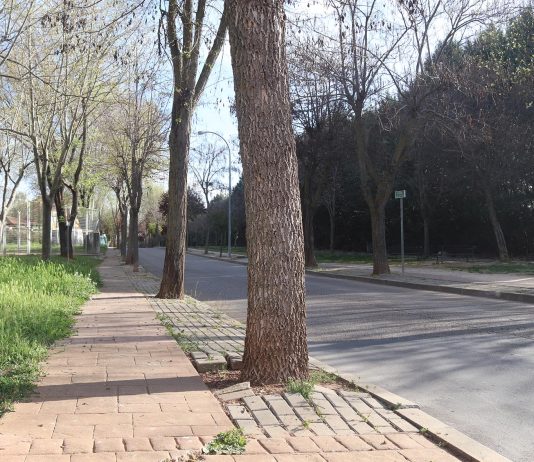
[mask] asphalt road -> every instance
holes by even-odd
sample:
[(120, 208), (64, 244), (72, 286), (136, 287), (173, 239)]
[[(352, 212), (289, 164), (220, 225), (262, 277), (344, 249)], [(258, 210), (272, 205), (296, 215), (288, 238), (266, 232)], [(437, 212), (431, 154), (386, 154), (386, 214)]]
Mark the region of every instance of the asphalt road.
[[(306, 279), (310, 354), (340, 370), (357, 375), (365, 382), (375, 383), (418, 403), (425, 411), (517, 462), (534, 462), (534, 306), (512, 302), (393, 287), (307, 275)], [(186, 260), (186, 292), (192, 296), (209, 303), (241, 321), (246, 320), (246, 266), (189, 255)], [(164, 249), (140, 249), (141, 264), (155, 275), (162, 275)]]

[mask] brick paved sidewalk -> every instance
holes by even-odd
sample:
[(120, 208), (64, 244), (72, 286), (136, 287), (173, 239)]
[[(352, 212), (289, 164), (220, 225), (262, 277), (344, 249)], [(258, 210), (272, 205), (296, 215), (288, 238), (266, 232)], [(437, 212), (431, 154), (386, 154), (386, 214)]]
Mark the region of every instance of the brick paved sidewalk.
[[(152, 279), (132, 275), (128, 268), (121, 266), (117, 256), (112, 252), (100, 268), (105, 285), (102, 292), (85, 305), (76, 325), (77, 334), (54, 347), (45, 366), (46, 375), (41, 381), (34, 396), (26, 402), (17, 404), (14, 411), (0, 419), (0, 462), (14, 462), (155, 461), (186, 460), (191, 451), (198, 450), (216, 434), (234, 427), (219, 402), (205, 386), (186, 356), (155, 317), (154, 302), (136, 290), (155, 286)], [(301, 461), (320, 462), (354, 461), (363, 462), (447, 462), (458, 460), (415, 432), (394, 431), (386, 434), (368, 431), (364, 433), (350, 432), (342, 434), (298, 436), (288, 435), (274, 437), (259, 435), (249, 440), (245, 455), (233, 456), (205, 456), (211, 462), (297, 462)], [(165, 301), (166, 308), (184, 306), (182, 301)]]
[(54, 348), (45, 366), (46, 375), (39, 384), (34, 397), (27, 402), (15, 404), (15, 411), (0, 418), (0, 462), (14, 462), (157, 461), (183, 454), (187, 449), (201, 449), (204, 440), (210, 440), (216, 433), (234, 428), (217, 400), (205, 386), (186, 356), (155, 318), (155, 314), (145, 297), (134, 290), (124, 268), (119, 265), (119, 259), (111, 254), (100, 267), (105, 288), (85, 305), (76, 325), (77, 334)]

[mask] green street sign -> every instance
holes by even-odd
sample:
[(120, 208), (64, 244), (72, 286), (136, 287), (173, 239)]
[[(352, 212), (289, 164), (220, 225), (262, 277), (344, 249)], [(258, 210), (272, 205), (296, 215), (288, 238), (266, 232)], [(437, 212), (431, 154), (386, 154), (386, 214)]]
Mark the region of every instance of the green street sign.
[(395, 199), (402, 199), (406, 198), (406, 190), (398, 190), (400, 191), (395, 191)]

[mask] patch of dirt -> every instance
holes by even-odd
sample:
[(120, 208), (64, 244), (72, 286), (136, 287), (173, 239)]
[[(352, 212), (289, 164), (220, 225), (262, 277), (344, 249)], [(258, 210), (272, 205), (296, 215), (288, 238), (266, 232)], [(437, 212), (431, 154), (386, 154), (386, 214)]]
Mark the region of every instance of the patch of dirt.
[[(209, 389), (214, 391), (226, 388), (230, 386), (235, 385), (241, 382), (240, 375), (240, 371), (225, 370), (221, 371), (218, 371), (202, 373), (200, 375)], [(287, 388), (285, 384), (279, 383), (277, 384), (250, 386), (256, 395), (279, 394), (285, 392)], [(354, 390), (353, 385), (348, 383), (340, 378), (338, 378), (334, 381), (320, 382), (316, 382), (317, 385), (335, 390), (339, 390), (343, 389), (348, 390)], [(309, 370), (312, 375), (315, 370)]]

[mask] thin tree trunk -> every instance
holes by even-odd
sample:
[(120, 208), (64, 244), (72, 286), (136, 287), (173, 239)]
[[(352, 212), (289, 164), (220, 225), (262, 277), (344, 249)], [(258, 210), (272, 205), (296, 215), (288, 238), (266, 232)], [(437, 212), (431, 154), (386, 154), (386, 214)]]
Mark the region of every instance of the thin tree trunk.
[(329, 247), (330, 253), (334, 253), (335, 227), (335, 204), (332, 208), (328, 207), (330, 226), (330, 232)]
[(506, 242), (502, 228), (498, 219), (497, 213), (495, 207), (493, 197), (490, 190), (488, 186), (484, 186), (484, 191), (488, 213), (492, 227), (495, 237), (499, 255), (499, 259), (502, 261), (505, 261), (509, 260), (509, 255)]
[(247, 226), (248, 282), (248, 311), (242, 379), (258, 383), (274, 383), (285, 382), (290, 378), (302, 379), (308, 377), (308, 351), (306, 339), (306, 321), (304, 275), (304, 247), (295, 140), (292, 129), (285, 49), (285, 22), (283, 0), (259, 0), (252, 2), (230, 0), (228, 4), (230, 11), (229, 28), (236, 104), (243, 169)]
[(167, 240), (162, 280), (157, 298), (177, 298), (182, 299), (184, 295), (184, 273), (186, 246), (187, 212), (187, 172), (190, 142), (191, 113), (187, 107), (182, 109), (179, 114), (175, 113), (180, 107), (180, 103), (175, 101), (173, 105), (173, 119), (180, 122), (176, 124), (172, 123), (169, 141), (170, 151), (169, 174), (169, 207), (167, 219)]
[(209, 224), (209, 218), (207, 217), (206, 235), (205, 238), (205, 245), (204, 254), (208, 254), (209, 248), (210, 227)]
[(390, 273), (387, 254), (385, 217), (385, 204), (374, 204), (369, 207), (371, 218), (372, 234), (373, 256), (373, 275), (388, 274)]
[(127, 253), (126, 263), (134, 266), (134, 271), (138, 271), (139, 253), (138, 226), (138, 210), (134, 207), (130, 207), (129, 226), (128, 246)]
[(42, 200), (42, 260), (49, 260), (51, 255), (51, 221), (52, 203), (50, 199), (47, 198)]
[(424, 217), (423, 218), (423, 231), (424, 235), (423, 252), (423, 257), (427, 259), (430, 255), (430, 237), (429, 224), (429, 220), (426, 216)]
[(121, 214), (120, 239), (120, 251), (121, 257), (126, 258), (127, 248), (128, 224), (128, 213), (127, 208), (125, 205)]
[(318, 266), (314, 250), (314, 228), (313, 224), (314, 212), (312, 208), (308, 198), (304, 197), (303, 218), (304, 247), (305, 259), (305, 267), (310, 268), (314, 268)]
[(66, 213), (64, 205), (63, 194), (63, 188), (61, 188), (54, 194), (54, 201), (56, 210), (56, 214), (58, 223), (59, 237), (60, 252), (60, 256), (65, 258), (68, 256), (67, 241), (67, 224)]

